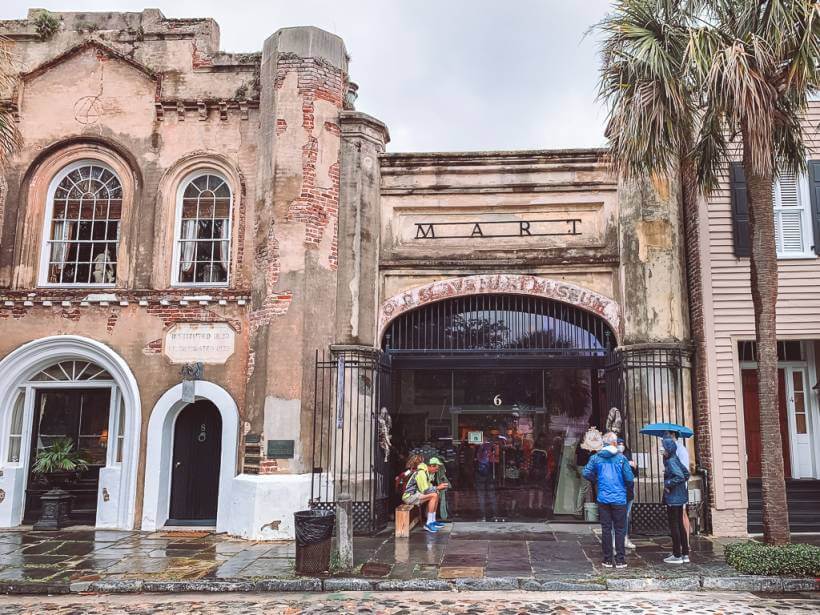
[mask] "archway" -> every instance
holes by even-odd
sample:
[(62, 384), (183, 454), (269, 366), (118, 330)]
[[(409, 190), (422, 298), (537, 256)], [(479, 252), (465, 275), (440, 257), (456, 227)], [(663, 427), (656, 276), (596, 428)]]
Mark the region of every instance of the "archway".
[[(108, 346), (88, 338), (67, 335), (47, 337), (27, 343), (7, 355), (0, 363), (0, 464), (1, 471), (0, 484), (4, 496), (0, 502), (0, 527), (13, 527), (21, 524), (25, 503), (35, 398), (39, 390), (51, 387), (76, 388), (83, 378), (73, 374), (64, 383), (58, 378), (53, 382), (36, 379), (37, 374), (66, 362), (92, 365), (106, 372), (106, 381), (93, 383), (110, 388), (111, 411), (108, 420), (107, 436), (122, 434), (122, 440), (106, 454), (104, 466), (100, 468), (96, 512), (96, 527), (105, 528), (132, 529), (134, 525), (134, 508), (141, 422), (140, 396), (136, 380), (126, 362)], [(12, 426), (16, 408), (20, 411)], [(14, 447), (20, 453), (11, 454)], [(11, 441), (19, 439), (19, 445)]]
[[(153, 531), (164, 526), (168, 522), (171, 503), (175, 427), (179, 416), (190, 404), (183, 400), (183, 386), (181, 382), (167, 391), (158, 401), (152, 410), (147, 432), (147, 445), (142, 530)], [(229, 393), (218, 385), (207, 381), (195, 381), (195, 400), (208, 400), (217, 408), (221, 419), (221, 429), (218, 492), (218, 502), (216, 514), (216, 531), (227, 531), (232, 481), (235, 477), (239, 428), (239, 415), (237, 405)]]
[(409, 294), (409, 299), (398, 305), (398, 314), (384, 324), (381, 345), (391, 371), (391, 394), (386, 404), (392, 419), (395, 454), (385, 475), (397, 475), (406, 465), (436, 457), (444, 462), (449, 482), (447, 513), (461, 520), (571, 520), (581, 515), (586, 492), (575, 465), (587, 462), (580, 444), (589, 427), (605, 428), (610, 404), (606, 370), (617, 341), (611, 322), (617, 322), (617, 305), (585, 290), (531, 278), (495, 276), (479, 277), (469, 283), (451, 281)]

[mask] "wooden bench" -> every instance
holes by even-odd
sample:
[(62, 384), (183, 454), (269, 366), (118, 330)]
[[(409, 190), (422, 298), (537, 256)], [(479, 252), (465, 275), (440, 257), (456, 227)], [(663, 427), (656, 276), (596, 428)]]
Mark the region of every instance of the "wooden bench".
[(407, 504), (400, 504), (395, 510), (395, 538), (408, 538), (413, 527), (420, 522), (422, 515), (420, 507)]

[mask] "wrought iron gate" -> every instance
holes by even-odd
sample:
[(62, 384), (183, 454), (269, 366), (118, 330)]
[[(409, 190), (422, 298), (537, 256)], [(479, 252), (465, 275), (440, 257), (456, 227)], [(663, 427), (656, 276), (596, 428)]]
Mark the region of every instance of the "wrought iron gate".
[(311, 508), (334, 510), (337, 497), (347, 493), (353, 501), (354, 532), (371, 533), (382, 529), (387, 523), (390, 482), (386, 453), (382, 446), (389, 431), (381, 408), (387, 409), (390, 402), (390, 371), (389, 358), (378, 350), (366, 347), (334, 346), (328, 353), (316, 351), (313, 428)]
[(663, 490), (663, 464), (659, 438), (640, 434), (641, 427), (649, 423), (668, 422), (686, 425), (691, 424), (691, 354), (688, 347), (677, 344), (647, 344), (618, 348), (611, 353), (606, 369), (606, 380), (608, 404), (623, 410), (625, 438), (639, 467), (639, 475), (635, 483), (635, 501), (633, 505), (631, 525), (637, 533), (650, 534), (667, 532), (667, 521), (665, 507), (662, 502)]

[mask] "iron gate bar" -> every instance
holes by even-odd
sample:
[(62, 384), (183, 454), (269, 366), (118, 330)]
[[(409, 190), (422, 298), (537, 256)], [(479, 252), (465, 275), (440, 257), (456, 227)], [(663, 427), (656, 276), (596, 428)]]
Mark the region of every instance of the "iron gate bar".
[(480, 294), (442, 300), (402, 314), (391, 322), (384, 337), (383, 349), (389, 353), (414, 351), (419, 352), (455, 353), (485, 350), (501, 353), (547, 351), (559, 354), (593, 354), (604, 356), (611, 350), (614, 336), (608, 325), (601, 317), (578, 307), (546, 298), (511, 294)]
[(386, 465), (379, 455), (378, 412), (385, 398), (385, 387), (389, 387), (389, 363), (378, 349), (354, 346), (332, 346), (328, 355), (317, 350), (313, 416), (313, 470), (311, 488), (311, 507), (331, 510), (335, 508), (335, 498), (339, 493), (348, 492), (353, 500), (354, 528), (357, 532), (374, 532), (385, 526), (387, 519), (387, 496)]

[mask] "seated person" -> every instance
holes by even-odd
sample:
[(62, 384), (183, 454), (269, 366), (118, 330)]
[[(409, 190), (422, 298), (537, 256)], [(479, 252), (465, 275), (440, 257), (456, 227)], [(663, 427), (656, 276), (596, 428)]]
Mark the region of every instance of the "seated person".
[(403, 503), (413, 506), (427, 504), (427, 521), (424, 526), (425, 531), (435, 533), (444, 525), (436, 522), (436, 511), (438, 506), (439, 498), (438, 491), (449, 487), (445, 482), (437, 486), (431, 485), (428, 473), (428, 468), (426, 464), (422, 463), (417, 465), (417, 470), (412, 474), (407, 482), (402, 498)]

